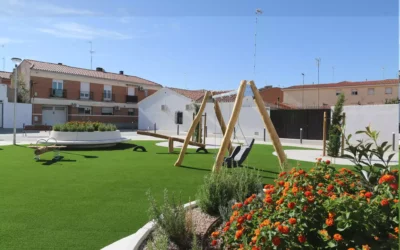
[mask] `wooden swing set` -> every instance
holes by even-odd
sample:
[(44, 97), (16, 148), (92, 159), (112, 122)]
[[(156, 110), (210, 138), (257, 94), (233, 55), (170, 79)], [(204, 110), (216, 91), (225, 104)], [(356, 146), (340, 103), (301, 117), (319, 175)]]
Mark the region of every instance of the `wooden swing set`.
[(206, 91), (199, 110), (194, 119), (184, 141), (178, 158), (174, 165), (178, 167), (182, 165), (188, 145), (193, 142), (190, 140), (203, 115), (208, 100), (212, 99), (214, 104), (214, 110), (223, 134), (223, 138), (213, 167), (213, 171), (219, 171), (224, 161), (225, 154), (229, 151), (230, 154), (233, 151), (231, 139), (236, 122), (237, 123), (243, 101), (245, 91), (247, 86), (250, 86), (254, 97), (254, 100), (257, 106), (262, 119), (272, 141), (273, 146), (277, 154), (281, 168), (283, 171), (286, 161), (286, 156), (285, 154), (274, 126), (264, 105), (264, 103), (254, 81), (247, 82), (246, 80), (242, 80), (238, 89), (235, 93), (236, 96), (231, 117), (226, 127), (218, 102), (215, 97), (213, 97), (210, 91)]

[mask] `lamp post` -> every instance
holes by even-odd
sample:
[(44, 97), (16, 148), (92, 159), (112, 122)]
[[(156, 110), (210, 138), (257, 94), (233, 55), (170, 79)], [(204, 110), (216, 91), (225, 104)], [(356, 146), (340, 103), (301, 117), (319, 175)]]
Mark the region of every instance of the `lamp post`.
[(302, 73), (303, 80), (302, 84), (303, 82), (302, 96), (302, 107), (304, 110), (304, 79), (305, 75), (306, 74)]
[(15, 65), (14, 74), (15, 72), (14, 83), (14, 113), (13, 130), (13, 144), (16, 145), (16, 114), (17, 96), (18, 78), (18, 68), (19, 62), (20, 64), (22, 60), (19, 58), (12, 58), (11, 60)]

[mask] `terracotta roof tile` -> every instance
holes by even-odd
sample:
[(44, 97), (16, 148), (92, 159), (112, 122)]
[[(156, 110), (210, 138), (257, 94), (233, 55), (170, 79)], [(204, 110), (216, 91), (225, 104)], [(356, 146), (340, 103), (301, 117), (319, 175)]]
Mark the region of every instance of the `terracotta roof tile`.
[(308, 88), (332, 88), (349, 87), (353, 86), (374, 85), (382, 85), (397, 84), (399, 83), (399, 79), (387, 79), (383, 80), (365, 81), (350, 82), (352, 81), (346, 81), (335, 83), (317, 84), (301, 85), (297, 85), (282, 89), (285, 90), (297, 89)]
[(0, 71), (0, 78), (6, 79), (10, 79), (11, 75), (11, 72)]
[(194, 101), (196, 101), (204, 96), (206, 90), (188, 90), (176, 88), (170, 88), (172, 87), (168, 88), (190, 99)]
[(68, 66), (66, 65), (61, 65), (53, 63), (44, 62), (33, 60), (27, 59), (23, 61), (27, 61), (34, 65), (32, 69), (59, 73), (75, 75), (90, 77), (120, 81), (134, 83), (148, 85), (152, 85), (161, 86), (160, 84), (135, 76), (125, 75), (114, 73), (104, 72), (93, 70)]

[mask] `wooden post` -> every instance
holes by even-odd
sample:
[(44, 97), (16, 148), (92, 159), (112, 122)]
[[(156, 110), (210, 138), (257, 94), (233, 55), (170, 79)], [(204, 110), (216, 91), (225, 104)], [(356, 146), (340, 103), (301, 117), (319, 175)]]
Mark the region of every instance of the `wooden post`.
[[(221, 128), (222, 134), (225, 135), (226, 131), (226, 125), (224, 121), (220, 107), (218, 101), (214, 101), (214, 108), (216, 116), (217, 119)], [(232, 144), (230, 141), (228, 147), (229, 150), (229, 154), (231, 154), (233, 150)]]
[(169, 153), (173, 153), (174, 152), (174, 148), (173, 144), (174, 142), (172, 137), (169, 137), (168, 140), (168, 151)]
[(249, 81), (251, 82), (249, 84), (252, 90), (256, 104), (263, 120), (265, 127), (266, 127), (272, 142), (274, 148), (277, 153), (281, 168), (282, 171), (285, 171), (286, 157), (285, 153), (281, 144), (279, 137), (264, 105), (264, 103), (258, 90), (253, 81)]
[(196, 116), (192, 124), (191, 125), (189, 130), (187, 134), (183, 145), (182, 146), (179, 156), (176, 162), (175, 161), (175, 166), (181, 166), (182, 163), (187, 149), (188, 144), (193, 133), (197, 125), (201, 119), (203, 113), (205, 109), (207, 101), (209, 98), (211, 94), (209, 91), (206, 91), (201, 105), (199, 111)]
[(206, 132), (207, 124), (206, 126), (207, 122), (206, 123), (207, 119), (206, 121), (207, 115), (207, 113), (205, 113), (204, 116), (203, 132), (203, 143), (206, 144), (206, 134), (207, 130)]
[(226, 131), (223, 138), (222, 143), (220, 147), (213, 167), (213, 171), (219, 171), (222, 165), (224, 158), (226, 150), (227, 151), (233, 131), (235, 125), (238, 119), (240, 112), (243, 100), (244, 94), (247, 84), (246, 80), (242, 80), (237, 92), (237, 94), (234, 105), (233, 109), (232, 114), (228, 123)]
[(202, 117), (201, 115), (199, 122), (199, 132), (198, 139), (198, 143), (201, 143), (202, 142), (201, 138), (202, 140), (202, 131), (203, 133), (202, 128)]
[(323, 121), (323, 156), (326, 156), (326, 124), (327, 116), (326, 112), (324, 112)]
[[(344, 131), (342, 131), (341, 134), (341, 156), (345, 155), (344, 154), (344, 152), (345, 138)], [(343, 111), (342, 122), (342, 128), (344, 128), (345, 124), (346, 117), (346, 113), (344, 112)]]

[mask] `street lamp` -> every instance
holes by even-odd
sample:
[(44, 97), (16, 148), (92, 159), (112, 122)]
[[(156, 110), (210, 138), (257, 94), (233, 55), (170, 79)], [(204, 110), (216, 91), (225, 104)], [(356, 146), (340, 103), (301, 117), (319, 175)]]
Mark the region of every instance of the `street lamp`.
[(14, 74), (15, 72), (14, 83), (14, 113), (13, 130), (13, 144), (16, 145), (16, 114), (17, 96), (18, 78), (18, 66), (21, 62), (22, 60), (19, 58), (12, 58), (11, 60), (15, 65)]
[(303, 73), (302, 72), (303, 82), (302, 97), (302, 107), (304, 110), (304, 80), (305, 74)]

